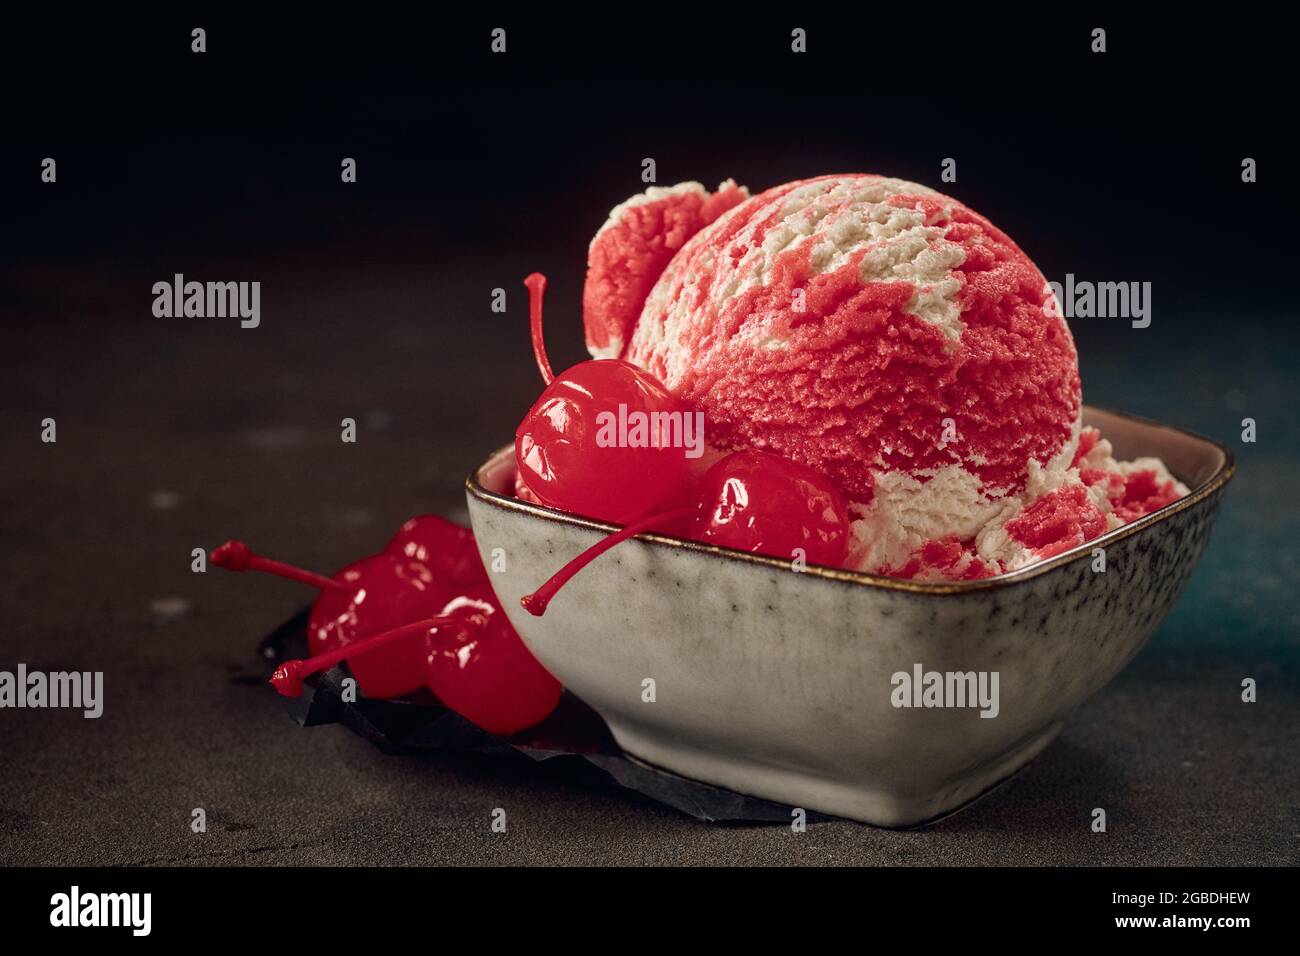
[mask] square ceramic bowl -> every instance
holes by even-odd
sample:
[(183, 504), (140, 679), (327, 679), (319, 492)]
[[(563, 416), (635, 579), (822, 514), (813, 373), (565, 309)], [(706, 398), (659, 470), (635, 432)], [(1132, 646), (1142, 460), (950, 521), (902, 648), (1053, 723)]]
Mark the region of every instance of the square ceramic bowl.
[[(1206, 545), (1233, 463), (1227, 449), (1203, 437), (1119, 413), (1088, 408), (1083, 417), (1113, 443), (1118, 458), (1158, 455), (1192, 491), (1188, 497), (1071, 551), (1010, 574), (975, 582), (919, 583), (815, 566), (796, 573), (787, 561), (651, 534), (627, 541), (577, 574), (540, 619), (523, 612), (519, 601), (562, 565), (615, 527), (522, 501), (513, 496), (513, 447), (499, 450), (467, 480), (468, 507), (479, 548), (488, 567), (495, 548), (505, 549), (505, 570), (490, 576), (503, 606), (527, 646), (561, 682), (600, 713), (627, 754), (659, 768), (749, 795), (888, 827), (914, 826), (948, 815), (1008, 778), (1049, 744), (1073, 709), (1103, 687), (1141, 650), (1178, 598)], [(913, 673), (998, 673), (997, 716), (983, 718), (975, 707), (895, 707), (895, 673)], [(1105, 548), (1105, 571), (1094, 571), (1094, 548)]]

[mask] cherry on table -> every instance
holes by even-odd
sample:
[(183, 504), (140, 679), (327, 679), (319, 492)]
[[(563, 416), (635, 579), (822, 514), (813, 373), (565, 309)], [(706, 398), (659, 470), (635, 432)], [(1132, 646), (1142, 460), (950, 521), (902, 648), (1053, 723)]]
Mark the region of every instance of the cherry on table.
[[(421, 516), (404, 524), (385, 551), (351, 564), (330, 578), (265, 558), (238, 541), (227, 542), (212, 553), (213, 564), (233, 570), (258, 570), (310, 584), (322, 591), (308, 618), (309, 661), (285, 661), (271, 678), (278, 691), (292, 697), (301, 692), (301, 679), (346, 659), (364, 694), (374, 698), (402, 697), (426, 686), (447, 706), (492, 733), (511, 734), (541, 721), (554, 709), (562, 691), (560, 684), (533, 658), (501, 611), (469, 531), (434, 516)], [(412, 554), (420, 556), (441, 569), (440, 575)]]
[(464, 621), (471, 625), (459, 629), (447, 628), (426, 635), (426, 682), (442, 703), (492, 734), (509, 735), (539, 723), (555, 709), (563, 690), (560, 684), (528, 651), (489, 589), (484, 593), (462, 595), (447, 604), (442, 613), (447, 619)]
[[(257, 555), (240, 541), (229, 541), (212, 552), (212, 564), (235, 571), (254, 570), (288, 578), (317, 587), (321, 592), (310, 612), (308, 622), (308, 647), (313, 655), (344, 647), (367, 636), (435, 615), (457, 593), (453, 584), (441, 581), (420, 562), (384, 552), (350, 564), (330, 578)], [(353, 672), (363, 693), (368, 697), (389, 698), (405, 696), (423, 687), (423, 654), (421, 641), (396, 642), (354, 661)]]
[(439, 629), (459, 630), (469, 626), (463, 617), (434, 616), (400, 626), (368, 637), (345, 646), (336, 647), (304, 660), (295, 659), (282, 662), (274, 671), (269, 681), (282, 696), (297, 697), (301, 695), (303, 678), (327, 670), (347, 658), (354, 666), (368, 656), (381, 652), (399, 641), (405, 642), (429, 635)]
[[(456, 592), (455, 583), (442, 580), (420, 562), (383, 553), (364, 558), (340, 571), (336, 577), (354, 588), (347, 597), (335, 592), (323, 593), (311, 610), (308, 622), (308, 647), (314, 655), (438, 613)], [(422, 649), (419, 641), (398, 642), (349, 663), (363, 693), (368, 697), (389, 699), (408, 695), (422, 687)]]
[(412, 648), (418, 648), (419, 665), (412, 671), (441, 703), (492, 734), (509, 735), (541, 722), (554, 710), (563, 688), (530, 653), (506, 618), (489, 587), (482, 593), (461, 594), (448, 601), (439, 614), (317, 653), (309, 660), (285, 662), (271, 678), (279, 693), (296, 697), (301, 691), (301, 679), (347, 659), (353, 674), (359, 674), (371, 662), (396, 653), (408, 659)]
[(422, 563), (434, 573), (460, 585), (480, 585), (488, 580), (471, 530), (438, 515), (419, 515), (406, 520), (385, 548), (385, 552)]

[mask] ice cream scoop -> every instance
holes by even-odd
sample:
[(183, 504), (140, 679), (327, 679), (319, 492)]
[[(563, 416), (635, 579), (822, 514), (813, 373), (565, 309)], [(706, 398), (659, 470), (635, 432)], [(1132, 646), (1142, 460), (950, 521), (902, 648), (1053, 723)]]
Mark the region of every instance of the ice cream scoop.
[[(711, 198), (696, 183), (650, 193), (617, 207), (592, 244), (584, 303), (587, 343), (591, 354), (624, 359), (653, 373), (681, 399), (704, 412), (707, 440), (715, 453), (761, 448), (809, 467), (829, 478), (847, 498), (855, 522), (851, 566), (891, 574), (963, 577), (999, 573), (1051, 554), (1115, 510), (1110, 495), (1081, 481), (1078, 469), (1081, 389), (1074, 341), (1041, 271), (1003, 231), (963, 204), (919, 184), (874, 175), (832, 175), (780, 185), (750, 198), (728, 182)], [(1007, 527), (1032, 500), (1070, 484), (1080, 490), (1054, 498), (1053, 522)], [(926, 545), (944, 544), (943, 561), (924, 560)]]

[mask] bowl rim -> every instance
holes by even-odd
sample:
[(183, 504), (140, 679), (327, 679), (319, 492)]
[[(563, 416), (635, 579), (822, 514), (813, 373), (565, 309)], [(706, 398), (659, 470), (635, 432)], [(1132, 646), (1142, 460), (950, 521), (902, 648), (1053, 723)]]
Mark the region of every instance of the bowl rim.
[[(1212, 446), (1222, 454), (1224, 460), (1214, 473), (1186, 496), (1132, 522), (1052, 557), (1001, 575), (970, 581), (915, 581), (809, 563), (802, 574), (879, 589), (938, 595), (952, 595), (1012, 586), (1031, 580), (1056, 568), (1088, 556), (1092, 550), (1129, 537), (1185, 509), (1193, 507), (1210, 497), (1227, 484), (1235, 472), (1235, 460), (1230, 450), (1218, 441), (1195, 432), (1133, 414), (1104, 407), (1088, 405), (1084, 408), (1129, 420), (1141, 425), (1163, 429)], [(465, 478), (465, 488), (468, 495), (492, 507), (518, 512), (554, 523), (610, 533), (620, 530), (622, 526), (562, 511), (488, 490), (480, 480), (481, 473), (502, 455), (515, 449), (512, 442), (495, 450)], [(645, 532), (634, 537), (665, 547), (701, 553), (788, 572), (791, 568), (788, 560), (675, 537), (655, 532)]]

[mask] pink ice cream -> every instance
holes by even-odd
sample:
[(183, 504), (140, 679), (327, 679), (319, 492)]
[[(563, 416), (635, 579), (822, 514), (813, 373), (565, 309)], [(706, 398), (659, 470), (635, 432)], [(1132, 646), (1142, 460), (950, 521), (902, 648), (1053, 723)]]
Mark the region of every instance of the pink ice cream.
[(752, 197), (729, 181), (711, 195), (696, 183), (651, 191), (616, 208), (591, 244), (583, 311), (589, 350), (597, 357), (619, 357), (645, 368), (704, 413), (709, 444), (714, 453), (761, 447), (813, 468), (832, 480), (851, 503), (854, 537), (850, 566), (893, 576), (947, 579), (981, 577), (1015, 569), (1076, 546), (1188, 493), (1154, 458), (1126, 464), (1113, 461), (1108, 443), (1080, 425), (1081, 390), (1074, 343), (1043, 275), (1013, 241), (978, 213), (926, 187), (880, 176), (841, 175), (788, 183)]

